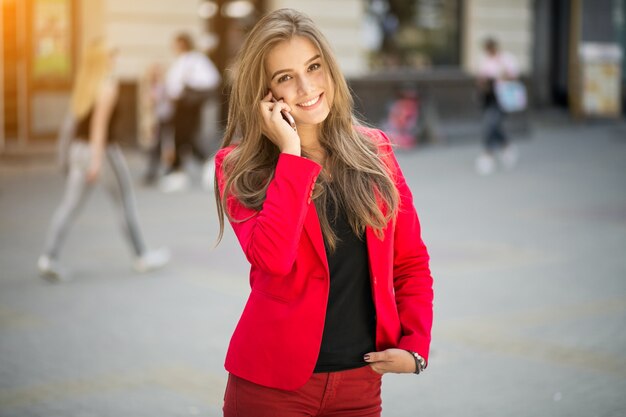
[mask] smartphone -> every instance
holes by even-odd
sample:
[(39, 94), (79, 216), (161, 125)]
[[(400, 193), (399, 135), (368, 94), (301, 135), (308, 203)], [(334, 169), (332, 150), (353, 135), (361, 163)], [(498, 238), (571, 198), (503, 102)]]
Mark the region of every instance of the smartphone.
[[(282, 109), (281, 114), (286, 122), (290, 124), (291, 127), (295, 130), (296, 130), (296, 126), (295, 121), (291, 115), (291, 114), (284, 110), (283, 111)], [(275, 103), (279, 101), (274, 98), (272, 98), (272, 101)]]

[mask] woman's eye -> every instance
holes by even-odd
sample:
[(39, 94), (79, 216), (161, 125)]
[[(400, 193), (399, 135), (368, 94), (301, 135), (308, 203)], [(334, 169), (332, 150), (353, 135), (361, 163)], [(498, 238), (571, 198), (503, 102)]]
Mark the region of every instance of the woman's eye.
[(309, 71), (313, 71), (318, 70), (321, 66), (321, 64), (317, 63), (312, 64), (309, 68)]
[(282, 76), (277, 80), (279, 84), (280, 83), (286, 81), (292, 78), (290, 77), (292, 76), (290, 76), (286, 74)]

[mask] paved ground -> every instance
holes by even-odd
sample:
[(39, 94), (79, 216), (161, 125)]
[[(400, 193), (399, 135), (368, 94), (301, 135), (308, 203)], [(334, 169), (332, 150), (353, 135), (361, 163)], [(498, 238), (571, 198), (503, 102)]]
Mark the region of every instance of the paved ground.
[[(388, 417), (437, 416), (561, 416), (618, 417), (626, 414), (626, 125), (541, 123), (530, 137), (519, 142), (522, 158), (516, 170), (482, 178), (474, 175), (472, 162), (479, 149), (477, 144), (434, 147), (399, 156), (413, 192), (431, 254), (436, 287), (436, 318), (430, 368), (422, 377), (388, 375), (383, 379), (384, 415)], [(0, 416), (90, 417), (101, 416), (218, 416), (226, 378), (222, 365), (227, 343), (247, 295), (246, 265), (230, 231), (219, 248), (211, 249), (216, 235), (215, 210), (210, 196), (197, 188), (180, 195), (163, 195), (155, 190), (136, 187), (145, 235), (152, 246), (168, 245), (175, 255), (172, 264), (158, 273), (140, 276), (130, 272), (128, 250), (118, 232), (116, 217), (103, 191), (94, 194), (72, 232), (62, 258), (73, 273), (73, 282), (50, 286), (37, 277), (34, 264), (52, 211), (60, 198), (63, 183), (48, 155), (0, 157)], [(130, 154), (133, 173), (138, 179), (142, 161)]]

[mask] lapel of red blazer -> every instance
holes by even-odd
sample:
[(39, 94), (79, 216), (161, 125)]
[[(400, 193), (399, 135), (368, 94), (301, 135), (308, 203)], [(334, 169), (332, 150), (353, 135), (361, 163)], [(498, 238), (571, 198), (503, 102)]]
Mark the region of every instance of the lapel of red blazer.
[(384, 241), (380, 239), (372, 228), (366, 226), (366, 238), (368, 251), (368, 255), (370, 267), (370, 272), (372, 287), (375, 287), (377, 284), (377, 276), (380, 275), (382, 265), (380, 265), (384, 252)]
[(320, 261), (324, 266), (327, 274), (329, 270), (325, 247), (321, 228), (316, 209), (315, 204), (311, 203), (307, 212), (304, 225), (304, 229), (310, 240)]

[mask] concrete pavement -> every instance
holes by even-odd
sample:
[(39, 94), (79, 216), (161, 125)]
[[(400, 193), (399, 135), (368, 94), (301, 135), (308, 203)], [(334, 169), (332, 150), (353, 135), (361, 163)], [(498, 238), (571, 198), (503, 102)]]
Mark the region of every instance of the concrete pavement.
[[(522, 156), (516, 169), (481, 178), (473, 172), (473, 161), (480, 148), (476, 143), (427, 148), (398, 155), (421, 218), (425, 240), (431, 252), (436, 295), (432, 351), (429, 369), (422, 375), (385, 375), (383, 386), (383, 415), (388, 417), (437, 416), (579, 416), (618, 417), (626, 413), (626, 124), (538, 123), (531, 137), (517, 142)], [(38, 158), (0, 156), (0, 416), (219, 416), (226, 375), (222, 365), (227, 343), (247, 296), (247, 264), (229, 228), (220, 247), (212, 249), (218, 226), (212, 196), (197, 187), (185, 193), (165, 195), (156, 190), (136, 187), (142, 226), (150, 246), (169, 245), (174, 259), (166, 269), (141, 276), (130, 271), (130, 252), (122, 238), (112, 206), (103, 191), (95, 192), (72, 230), (63, 253), (64, 264), (72, 270), (72, 282), (51, 286), (37, 277), (35, 263), (50, 217), (60, 198), (63, 184), (49, 153)], [(129, 153), (133, 175), (139, 180), (143, 162), (137, 154)]]

